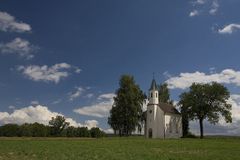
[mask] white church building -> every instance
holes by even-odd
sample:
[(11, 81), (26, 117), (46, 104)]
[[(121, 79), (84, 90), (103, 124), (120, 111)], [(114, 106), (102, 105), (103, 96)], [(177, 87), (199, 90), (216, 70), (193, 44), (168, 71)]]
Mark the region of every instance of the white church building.
[(180, 138), (182, 135), (182, 119), (181, 115), (177, 109), (174, 106), (167, 104), (159, 102), (159, 97), (158, 88), (155, 80), (153, 79), (149, 90), (149, 94), (146, 114), (145, 135), (148, 138)]

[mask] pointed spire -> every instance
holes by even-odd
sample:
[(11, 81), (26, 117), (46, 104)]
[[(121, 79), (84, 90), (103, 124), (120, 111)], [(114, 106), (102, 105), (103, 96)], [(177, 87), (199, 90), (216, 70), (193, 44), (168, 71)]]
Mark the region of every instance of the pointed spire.
[(155, 80), (154, 77), (153, 78), (150, 89), (148, 90), (157, 90), (157, 85)]

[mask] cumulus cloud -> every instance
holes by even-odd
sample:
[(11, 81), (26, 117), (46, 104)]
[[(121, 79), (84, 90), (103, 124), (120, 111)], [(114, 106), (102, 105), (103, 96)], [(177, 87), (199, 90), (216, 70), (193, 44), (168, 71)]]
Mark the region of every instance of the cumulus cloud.
[(65, 63), (60, 63), (52, 66), (43, 65), (43, 66), (34, 65), (26, 66), (20, 66), (16, 69), (19, 71), (25, 76), (30, 79), (34, 81), (52, 82), (59, 83), (60, 80), (65, 78), (69, 76), (70, 74), (70, 69), (73, 67), (69, 64)]
[(185, 89), (192, 85), (191, 84), (195, 82), (198, 83), (209, 83), (214, 81), (215, 82), (229, 84), (234, 84), (238, 86), (240, 86), (240, 71), (236, 71), (232, 69), (226, 69), (218, 73), (207, 74), (202, 72), (197, 71), (193, 73), (180, 73), (180, 75), (178, 76), (173, 77), (169, 78), (166, 82), (168, 85), (170, 89), (174, 89), (178, 88), (179, 89)]
[(80, 97), (85, 90), (84, 88), (80, 87), (75, 87), (75, 91), (74, 92), (70, 92), (69, 95), (69, 100), (72, 101), (77, 98)]
[(30, 59), (34, 57), (33, 53), (37, 51), (38, 49), (39, 48), (35, 46), (30, 44), (30, 42), (26, 40), (20, 38), (16, 38), (12, 41), (7, 43), (0, 43), (0, 52), (4, 54), (11, 54), (20, 55), (18, 56), (23, 57), (27, 59)]
[(232, 23), (232, 24), (227, 25), (221, 29), (218, 30), (218, 33), (221, 34), (231, 34), (235, 31), (240, 30), (240, 24), (236, 24)]
[(92, 128), (97, 127), (99, 123), (97, 122), (99, 121), (93, 120), (86, 120), (85, 123), (85, 127), (86, 125), (89, 129)]
[(32, 106), (26, 107), (19, 109), (15, 109), (12, 113), (4, 112), (0, 112), (0, 125), (2, 125), (10, 123), (19, 124), (28, 123), (32, 123), (37, 122), (43, 124), (48, 125), (49, 121), (52, 117), (56, 117), (58, 115), (63, 116), (65, 117), (67, 122), (69, 122), (71, 126), (80, 127), (84, 126), (89, 128), (96, 127), (98, 124), (99, 123), (95, 120), (88, 120), (83, 124), (77, 122), (71, 118), (66, 117), (62, 114), (57, 112), (52, 112), (52, 111), (48, 109), (48, 107), (40, 105), (36, 105), (38, 106)]
[(110, 94), (103, 94), (98, 97), (99, 102), (92, 105), (79, 107), (76, 109), (74, 109), (74, 112), (80, 114), (80, 115), (84, 115), (96, 117), (102, 118), (104, 117), (108, 117), (110, 109), (112, 108), (113, 102), (113, 97), (116, 95), (112, 93), (108, 93)]
[(31, 26), (29, 24), (18, 21), (16, 21), (15, 17), (5, 12), (1, 12), (0, 10), (0, 30), (6, 32), (8, 31), (13, 32), (26, 32), (31, 31)]

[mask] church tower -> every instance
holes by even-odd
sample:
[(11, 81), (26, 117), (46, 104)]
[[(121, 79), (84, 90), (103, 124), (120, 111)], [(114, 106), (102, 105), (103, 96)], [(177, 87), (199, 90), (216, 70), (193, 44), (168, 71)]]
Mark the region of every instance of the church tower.
[(149, 91), (149, 102), (147, 106), (147, 126), (146, 130), (147, 134), (146, 135), (148, 138), (152, 138), (156, 136), (156, 135), (153, 134), (157, 131), (154, 131), (154, 129), (158, 128), (156, 127), (157, 123), (156, 119), (158, 106), (159, 105), (158, 92), (158, 88), (155, 79), (153, 78)]

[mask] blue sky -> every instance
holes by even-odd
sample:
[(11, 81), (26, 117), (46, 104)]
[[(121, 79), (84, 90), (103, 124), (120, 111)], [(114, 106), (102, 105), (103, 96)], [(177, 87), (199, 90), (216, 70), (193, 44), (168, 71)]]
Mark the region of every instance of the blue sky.
[[(147, 92), (154, 71), (157, 83), (168, 82), (170, 87), (172, 99), (177, 101), (180, 94), (193, 82), (205, 83), (215, 81), (222, 83), (231, 91), (231, 102), (234, 107), (234, 123), (230, 125), (222, 123), (214, 127), (206, 123), (207, 133), (240, 134), (237, 124), (240, 119), (240, 92), (239, 49), (240, 27), (239, 0), (198, 0), (184, 1), (154, 0), (150, 1), (144, 0), (125, 0), (119, 1), (115, 0), (59, 1), (53, 1), (9, 0), (0, 2), (0, 123), (13, 122), (17, 123), (37, 121), (43, 123), (47, 123), (48, 118), (57, 114), (61, 114), (65, 116), (76, 125), (97, 126), (108, 130), (107, 119), (107, 114), (111, 105), (113, 93), (117, 90), (119, 77), (123, 74), (132, 74), (143, 91)], [(192, 131), (197, 130), (197, 126), (193, 124)]]

